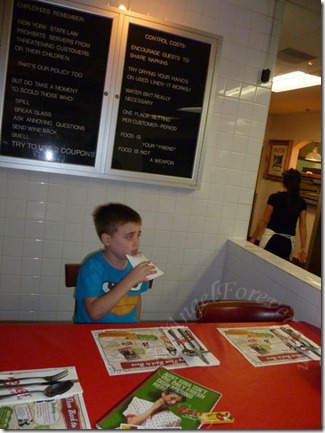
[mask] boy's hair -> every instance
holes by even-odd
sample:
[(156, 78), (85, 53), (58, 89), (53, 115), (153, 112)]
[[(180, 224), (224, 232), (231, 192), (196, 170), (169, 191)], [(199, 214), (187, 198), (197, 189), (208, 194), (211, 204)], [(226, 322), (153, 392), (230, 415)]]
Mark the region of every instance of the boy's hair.
[(93, 213), (93, 218), (95, 226), (96, 231), (99, 237), (100, 238), (103, 233), (112, 234), (117, 231), (120, 226), (130, 222), (142, 225), (142, 220), (140, 215), (134, 210), (128, 206), (118, 203), (107, 203), (109, 204), (100, 205), (96, 207)]

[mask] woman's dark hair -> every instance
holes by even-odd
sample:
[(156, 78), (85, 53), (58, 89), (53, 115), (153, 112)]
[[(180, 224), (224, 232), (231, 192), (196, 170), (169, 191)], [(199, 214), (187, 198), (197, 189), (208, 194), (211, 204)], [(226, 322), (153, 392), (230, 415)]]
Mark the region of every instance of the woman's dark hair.
[(298, 170), (291, 168), (283, 173), (283, 183), (287, 190), (287, 208), (289, 212), (293, 217), (299, 215), (299, 206), (300, 188), (301, 176)]
[(163, 391), (167, 394), (175, 394), (179, 396), (180, 398), (181, 396), (181, 400), (183, 403), (186, 399), (186, 398), (182, 393), (182, 392), (175, 388), (170, 388), (170, 387), (166, 389)]
[(175, 394), (181, 397), (181, 402), (187, 401), (186, 400), (186, 398), (181, 391), (175, 388), (169, 387), (166, 388), (161, 390), (160, 389), (159, 393), (155, 391), (156, 392), (149, 392), (149, 396), (154, 400), (158, 399), (161, 395), (163, 391), (165, 393), (168, 394)]

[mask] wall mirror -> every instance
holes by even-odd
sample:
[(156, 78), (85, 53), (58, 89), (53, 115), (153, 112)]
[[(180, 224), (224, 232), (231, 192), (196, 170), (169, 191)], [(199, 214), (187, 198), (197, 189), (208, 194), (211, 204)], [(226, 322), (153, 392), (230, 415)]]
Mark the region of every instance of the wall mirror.
[[(267, 173), (276, 174), (276, 170), (268, 170), (270, 153), (274, 151), (274, 142), (278, 141), (281, 145), (278, 150), (286, 157), (287, 168), (297, 168), (302, 174), (302, 185), (301, 192), (307, 202), (307, 238), (308, 256), (306, 264), (303, 266), (294, 260), (294, 263), (321, 277), (321, 252), (320, 237), (321, 215), (321, 161), (310, 161), (305, 157), (316, 148), (317, 153), (322, 154), (322, 143), (321, 139), (322, 123), (321, 85), (276, 93), (272, 92), (265, 134), (248, 233), (248, 238), (251, 236), (264, 210), (269, 195), (283, 189), (281, 177), (267, 175)], [(321, 78), (322, 16), (322, 6), (320, 0), (284, 0), (284, 11), (275, 70), (270, 72), (272, 77), (298, 70)], [(289, 150), (282, 144), (292, 143)]]

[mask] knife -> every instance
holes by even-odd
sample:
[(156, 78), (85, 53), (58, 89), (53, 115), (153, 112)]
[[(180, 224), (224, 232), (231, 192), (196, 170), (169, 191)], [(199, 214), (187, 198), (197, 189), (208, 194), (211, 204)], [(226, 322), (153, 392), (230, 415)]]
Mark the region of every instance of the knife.
[[(14, 384), (10, 384), (10, 382), (12, 381), (8, 380), (9, 384), (7, 385), (3, 383), (0, 384), (0, 393), (2, 389), (22, 388), (28, 389), (27, 388), (30, 386), (38, 385), (42, 385), (47, 386), (53, 384), (58, 383), (61, 381), (43, 382), (36, 382), (24, 383)], [(68, 380), (74, 383), (78, 383), (80, 381), (78, 380)]]
[[(305, 356), (311, 359), (315, 359), (308, 355), (309, 350), (310, 351), (314, 352), (313, 351), (305, 345), (305, 348), (297, 346), (293, 340), (293, 338), (289, 332), (289, 334), (290, 338), (288, 338), (278, 332), (278, 330), (272, 329), (269, 330), (275, 335), (279, 337), (288, 347)], [(296, 340), (298, 344), (300, 343)], [(316, 355), (320, 356), (319, 354)]]
[(210, 351), (200, 345), (196, 338), (195, 338), (193, 334), (189, 329), (185, 329), (184, 331), (192, 343), (193, 344), (194, 342), (200, 352), (203, 353), (209, 353)]
[[(186, 331), (182, 329), (178, 329), (179, 332), (189, 344), (193, 349), (195, 352), (205, 364), (210, 364), (210, 363), (204, 355), (202, 350), (198, 349), (189, 336), (186, 332)], [(192, 335), (191, 337), (193, 338)]]
[(295, 345), (292, 341), (288, 340), (286, 343), (286, 345), (290, 348), (303, 355), (311, 359), (313, 359), (313, 358), (309, 356), (306, 352), (310, 351), (308, 350), (309, 349), (305, 350)]
[(288, 329), (284, 327), (280, 327), (281, 330), (291, 336), (294, 340), (303, 345), (305, 345), (306, 348), (300, 348), (303, 350), (309, 350), (311, 351), (318, 356), (321, 357), (321, 354), (319, 353), (320, 347), (319, 349), (312, 344), (307, 340), (300, 335), (302, 334), (297, 333), (290, 329)]

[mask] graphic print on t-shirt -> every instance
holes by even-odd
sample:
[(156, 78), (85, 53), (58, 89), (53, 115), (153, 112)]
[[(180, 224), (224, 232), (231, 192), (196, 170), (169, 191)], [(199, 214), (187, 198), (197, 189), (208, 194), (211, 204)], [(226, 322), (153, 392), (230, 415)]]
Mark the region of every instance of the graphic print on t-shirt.
[[(131, 296), (125, 295), (114, 308), (111, 309), (111, 313), (121, 316), (129, 314), (134, 308), (137, 304), (138, 302), (139, 296)], [(112, 282), (108, 281), (110, 282), (104, 282), (102, 285), (102, 289), (104, 293), (108, 293), (109, 292), (114, 288), (117, 283)], [(141, 288), (141, 284), (143, 283), (140, 283), (136, 286), (131, 288), (130, 291), (135, 292), (139, 291)]]

